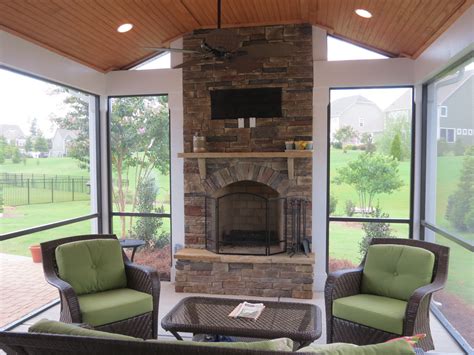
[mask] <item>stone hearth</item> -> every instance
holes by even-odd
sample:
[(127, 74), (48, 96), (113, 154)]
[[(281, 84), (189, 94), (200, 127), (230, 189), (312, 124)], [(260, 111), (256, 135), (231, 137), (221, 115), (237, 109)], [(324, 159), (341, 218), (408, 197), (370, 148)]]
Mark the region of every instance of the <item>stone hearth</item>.
[(303, 255), (297, 255), (290, 257), (285, 254), (281, 254), (270, 256), (244, 256), (216, 254), (206, 250), (186, 248), (179, 251), (175, 254), (176, 261), (176, 269), (175, 288), (176, 292), (187, 292), (213, 294), (233, 294), (264, 297), (286, 297), (311, 299), (313, 295), (313, 275), (314, 253), (307, 257)]

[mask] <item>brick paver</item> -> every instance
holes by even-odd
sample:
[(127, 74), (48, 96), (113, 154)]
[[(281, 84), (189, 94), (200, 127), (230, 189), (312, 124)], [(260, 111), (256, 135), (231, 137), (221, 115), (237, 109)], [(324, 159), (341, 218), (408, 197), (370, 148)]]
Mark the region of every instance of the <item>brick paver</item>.
[(41, 263), (33, 263), (31, 257), (26, 257), (0, 253), (0, 328), (10, 323), (57, 298), (58, 298), (58, 290), (48, 284), (45, 280)]

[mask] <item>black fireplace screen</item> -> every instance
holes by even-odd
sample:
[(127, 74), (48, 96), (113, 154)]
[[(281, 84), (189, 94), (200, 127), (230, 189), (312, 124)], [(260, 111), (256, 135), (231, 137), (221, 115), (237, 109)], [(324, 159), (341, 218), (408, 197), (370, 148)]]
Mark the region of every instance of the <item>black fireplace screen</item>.
[(287, 198), (268, 198), (255, 194), (246, 192), (228, 193), (218, 198), (206, 197), (206, 248), (216, 253), (227, 254), (270, 255), (287, 251)]

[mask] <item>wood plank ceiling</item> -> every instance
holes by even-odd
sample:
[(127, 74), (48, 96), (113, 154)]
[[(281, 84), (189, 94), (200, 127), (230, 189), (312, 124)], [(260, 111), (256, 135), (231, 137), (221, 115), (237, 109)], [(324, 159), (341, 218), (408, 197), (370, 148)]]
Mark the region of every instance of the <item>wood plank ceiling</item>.
[[(84, 64), (104, 72), (126, 68), (147, 58), (154, 53), (143, 48), (161, 46), (195, 29), (216, 27), (216, 0), (0, 0), (0, 28)], [(308, 23), (325, 28), (331, 34), (389, 55), (416, 58), (453, 22), (472, 5), (473, 0), (222, 0), (222, 27), (229, 27), (298, 23)], [(353, 13), (356, 8), (366, 9), (374, 15), (371, 19), (364, 19)], [(132, 31), (122, 34), (115, 30), (122, 23), (133, 23), (134, 27)]]

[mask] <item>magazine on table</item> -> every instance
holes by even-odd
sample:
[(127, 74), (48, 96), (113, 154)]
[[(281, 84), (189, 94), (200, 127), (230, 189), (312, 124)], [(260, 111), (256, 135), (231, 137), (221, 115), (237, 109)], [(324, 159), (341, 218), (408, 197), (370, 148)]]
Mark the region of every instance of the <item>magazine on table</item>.
[(260, 316), (262, 312), (265, 307), (263, 303), (257, 303), (241, 302), (229, 315), (229, 317), (236, 318), (247, 318), (256, 320)]

